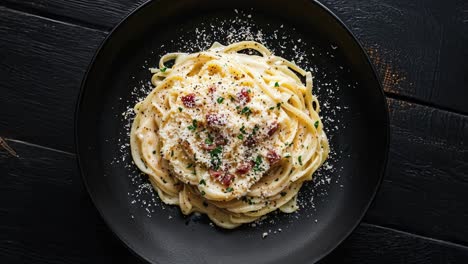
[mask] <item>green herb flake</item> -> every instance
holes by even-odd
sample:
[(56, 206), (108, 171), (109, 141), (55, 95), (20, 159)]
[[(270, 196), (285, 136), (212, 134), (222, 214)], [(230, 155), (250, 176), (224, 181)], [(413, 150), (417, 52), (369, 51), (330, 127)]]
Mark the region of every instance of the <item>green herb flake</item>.
[(189, 168), (193, 167), (193, 164), (191, 163), (185, 168)]
[(192, 125), (188, 126), (188, 129), (192, 131), (195, 131), (197, 128), (198, 127), (197, 120), (194, 119), (192, 122)]
[(259, 128), (258, 124), (257, 126), (256, 124), (253, 129), (252, 134), (255, 135), (256, 133), (257, 131), (258, 133)]
[(261, 171), (261, 167), (260, 167), (262, 163), (262, 158), (259, 154), (259, 157), (258, 155), (254, 161), (254, 166), (253, 170), (256, 171)]
[(208, 134), (208, 136), (205, 140), (205, 143), (209, 145), (213, 144), (213, 140), (214, 140), (212, 136), (210, 135), (212, 134)]
[(302, 166), (303, 165), (302, 160), (302, 156), (299, 156), (298, 159), (299, 164)]
[(222, 153), (222, 149), (221, 146), (217, 146), (216, 148), (210, 151), (211, 160), (211, 164), (215, 170), (218, 170), (221, 164), (221, 159), (219, 155)]
[(224, 98), (223, 97), (219, 97), (217, 100), (217, 101), (220, 105), (224, 100)]
[(268, 109), (270, 110), (274, 110), (275, 108), (275, 106), (273, 106)]
[(279, 83), (277, 82), (276, 81), (274, 87), (279, 87)]
[(205, 191), (202, 190), (201, 193), (202, 197), (203, 196), (206, 194)]
[(206, 185), (206, 183), (204, 179), (201, 179), (199, 183), (201, 185)]
[(314, 126), (316, 129), (317, 129), (319, 125), (319, 121), (315, 121)]
[(278, 110), (281, 108), (281, 104), (279, 101), (276, 106)]
[(240, 133), (237, 137), (238, 139), (243, 140), (244, 136), (241, 134)]
[(245, 106), (241, 111), (241, 114), (244, 114), (248, 116), (252, 113), (251, 109), (249, 107)]
[(285, 155), (285, 158), (290, 158), (291, 156), (292, 155), (289, 154)]
[(246, 130), (245, 132), (245, 127), (243, 124), (241, 128), (240, 127), (240, 132), (243, 134), (247, 134)]
[(164, 68), (160, 68), (160, 71), (164, 73), (165, 71), (166, 73), (167, 67), (162, 67)]
[(234, 189), (232, 187), (228, 187), (226, 190), (226, 192), (232, 192)]
[(179, 112), (182, 112), (183, 108), (182, 107), (178, 107)]

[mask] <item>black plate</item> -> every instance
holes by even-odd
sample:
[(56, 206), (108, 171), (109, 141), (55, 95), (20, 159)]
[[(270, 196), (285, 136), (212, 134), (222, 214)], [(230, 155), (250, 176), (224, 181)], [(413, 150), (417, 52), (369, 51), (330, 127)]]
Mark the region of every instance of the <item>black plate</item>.
[[(376, 193), (385, 169), (389, 137), (388, 116), (386, 102), (377, 77), (363, 49), (345, 26), (329, 11), (317, 2), (302, 0), (251, 0), (243, 1), (180, 0), (176, 1), (154, 1), (146, 4), (127, 17), (107, 38), (96, 55), (84, 79), (76, 114), (76, 146), (82, 175), (91, 197), (107, 224), (126, 245), (144, 259), (154, 263), (296, 263), (315, 262), (335, 248), (359, 223)], [(146, 85), (151, 75), (146, 67), (155, 65), (161, 55), (170, 51), (195, 51), (200, 48), (207, 48), (210, 42), (215, 40), (225, 44), (229, 40), (241, 39), (246, 36), (259, 39), (279, 55), (312, 69), (314, 76), (314, 93), (318, 94), (322, 107), (322, 115), (333, 153), (326, 167), (321, 169), (313, 182), (307, 183), (300, 194), (301, 208), (298, 213), (273, 215), (255, 226), (248, 225), (229, 231), (213, 227), (204, 216), (183, 217), (177, 207), (163, 205), (148, 185), (144, 176), (140, 176), (132, 164), (128, 153), (128, 125), (132, 119), (125, 120), (121, 115), (149, 89)]]

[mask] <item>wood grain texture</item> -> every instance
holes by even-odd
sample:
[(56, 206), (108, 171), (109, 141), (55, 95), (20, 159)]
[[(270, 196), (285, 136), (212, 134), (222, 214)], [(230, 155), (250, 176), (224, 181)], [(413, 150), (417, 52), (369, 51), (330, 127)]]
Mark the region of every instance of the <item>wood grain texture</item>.
[[(139, 259), (132, 255), (113, 235), (104, 224), (93, 207), (81, 183), (76, 164), (75, 156), (19, 143), (12, 141), (7, 142), (18, 152), (20, 158), (13, 157), (6, 152), (0, 150), (0, 167), (3, 173), (0, 179), (0, 219), (2, 219), (0, 227), (0, 263), (35, 263), (39, 264), (46, 263), (72, 264), (77, 263), (142, 263)], [(361, 224), (347, 240), (321, 263), (466, 263), (468, 259), (468, 249), (457, 245), (437, 241), (367, 224)]]
[(0, 185), (0, 263), (129, 263), (137, 263), (135, 258), (112, 234), (104, 224), (90, 201), (79, 176), (75, 156), (19, 143), (8, 141), (9, 145), (17, 151), (19, 158), (14, 157), (4, 151), (0, 150), (0, 166), (1, 170)]
[(54, 21), (0, 7), (0, 88), (2, 92), (0, 98), (0, 132), (3, 137), (14, 138), (68, 151), (73, 151), (73, 131), (74, 109), (81, 81), (87, 67), (96, 49), (106, 35), (102, 32), (86, 29), (73, 25)]
[(368, 222), (391, 227), (431, 237), (468, 245), (468, 209), (467, 205), (468, 175), (468, 117), (444, 111), (405, 102), (389, 99), (391, 122), (391, 141), (387, 172), (384, 181), (375, 201), (365, 219)]
[(361, 224), (344, 243), (322, 261), (320, 263), (324, 264), (333, 263), (350, 263), (371, 264), (378, 263), (382, 264), (409, 263), (453, 264), (458, 263), (467, 263), (468, 259), (468, 252), (466, 247), (462, 247), (440, 241), (420, 237), (390, 229), (367, 224)]
[(149, 0), (35, 0), (29, 1), (7, 0), (3, 0), (4, 4), (9, 7), (33, 13), (36, 13), (44, 16), (66, 21), (77, 24), (104, 30), (109, 31), (129, 13)]
[(468, 105), (465, 101), (468, 97), (468, 80), (466, 76), (468, 69), (468, 16), (468, 2), (463, 0), (431, 1), (380, 0), (322, 0), (323, 3), (338, 15), (364, 45), (380, 76), (384, 89), (388, 93), (398, 95), (435, 106), (442, 107), (462, 113), (468, 113)]

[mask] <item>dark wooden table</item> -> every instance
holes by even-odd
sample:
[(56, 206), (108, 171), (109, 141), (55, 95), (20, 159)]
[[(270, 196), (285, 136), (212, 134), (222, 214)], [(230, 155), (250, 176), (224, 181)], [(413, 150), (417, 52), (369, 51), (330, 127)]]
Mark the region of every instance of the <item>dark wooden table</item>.
[[(323, 262), (328, 263), (468, 263), (468, 2), (464, 0), (432, 0), (418, 1), (396, 0), (323, 0), (350, 28), (365, 46), (381, 78), (390, 108), (392, 139), (385, 179), (376, 199), (363, 222), (347, 240)], [(113, 235), (103, 223), (82, 185), (77, 166), (73, 139), (75, 103), (84, 72), (98, 46), (112, 28), (127, 14), (142, 4), (145, 0), (0, 0), (0, 134), (20, 156), (16, 158), (0, 148), (0, 263), (136, 263), (140, 262)]]

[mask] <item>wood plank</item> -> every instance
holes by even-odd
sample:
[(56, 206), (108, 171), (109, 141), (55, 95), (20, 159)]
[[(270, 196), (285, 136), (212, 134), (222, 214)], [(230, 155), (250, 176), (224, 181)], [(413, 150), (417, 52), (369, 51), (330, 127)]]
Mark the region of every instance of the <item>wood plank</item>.
[(17, 158), (0, 149), (0, 167), (2, 172), (0, 179), (0, 263), (135, 263), (136, 259), (111, 233), (102, 221), (83, 187), (78, 171), (75, 156), (15, 142), (8, 141), (9, 145), (15, 149), (20, 157)]
[(339, 16), (364, 45), (379, 74), (386, 92), (459, 112), (468, 114), (468, 104), (466, 100), (468, 96), (468, 81), (466, 77), (468, 66), (468, 22), (468, 2), (461, 0), (432, 1), (380, 0), (322, 0), (323, 3)]
[(391, 143), (387, 170), (385, 179), (373, 205), (365, 218), (367, 222), (403, 230), (421, 235), (468, 245), (468, 198), (466, 194), (468, 186), (468, 117), (410, 103), (389, 99), (391, 122)]
[(362, 264), (371, 263), (391, 264), (398, 263), (430, 263), (434, 264), (461, 263), (467, 263), (468, 259), (468, 248), (440, 241), (420, 237), (390, 229), (367, 224), (361, 224), (344, 243), (319, 263), (325, 264), (328, 263), (358, 263)]
[[(0, 263), (63, 263), (67, 264), (78, 263), (140, 263), (139, 259), (132, 255), (111, 233), (97, 214), (82, 186), (77, 170), (75, 156), (15, 142), (7, 141), (18, 152), (20, 158), (13, 157), (4, 151), (0, 151), (0, 167), (4, 173), (0, 179), (0, 216)], [(367, 224), (361, 224), (350, 237), (321, 263), (466, 263), (468, 259), (468, 249), (457, 245), (438, 241)]]
[(1, 136), (5, 137), (14, 138), (68, 151), (73, 151), (73, 125), (75, 104), (82, 77), (96, 49), (106, 35), (102, 32), (87, 29), (77, 26), (54, 21), (0, 7), (0, 68), (2, 72), (0, 76), (0, 88), (2, 92), (0, 99), (0, 126)]
[(12, 0), (3, 0), (4, 4), (9, 7), (32, 13), (36, 13), (48, 17), (52, 17), (59, 20), (67, 21), (73, 23), (104, 30), (109, 31), (129, 13), (148, 0), (45, 0), (22, 1)]

